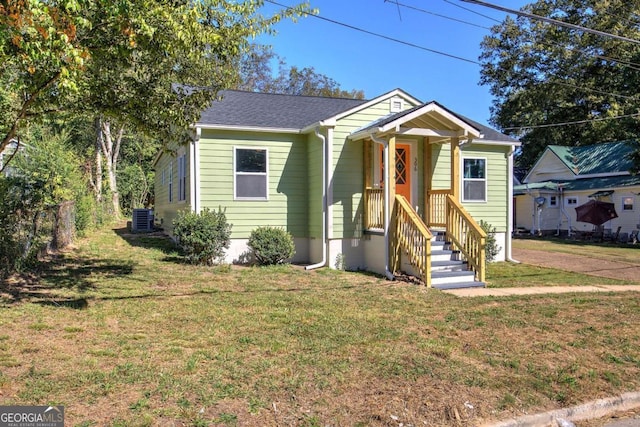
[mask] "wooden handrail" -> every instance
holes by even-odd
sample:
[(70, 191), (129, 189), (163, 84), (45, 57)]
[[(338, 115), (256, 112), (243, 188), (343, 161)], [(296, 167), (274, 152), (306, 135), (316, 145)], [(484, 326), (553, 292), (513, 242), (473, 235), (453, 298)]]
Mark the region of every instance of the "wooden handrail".
[(409, 258), (410, 263), (417, 269), (419, 274), (427, 287), (431, 287), (431, 243), (432, 235), (424, 223), (403, 195), (396, 195), (394, 206), (394, 212), (392, 226), (391, 246), (393, 259), (391, 264), (395, 270), (399, 269), (401, 251), (405, 251)]
[(470, 269), (475, 272), (476, 279), (481, 282), (485, 282), (486, 272), (486, 258), (485, 251), (487, 235), (479, 225), (464, 208), (452, 195), (447, 196), (446, 212), (447, 218), (446, 231), (447, 239), (451, 241), (452, 249), (460, 251), (464, 260), (466, 260)]

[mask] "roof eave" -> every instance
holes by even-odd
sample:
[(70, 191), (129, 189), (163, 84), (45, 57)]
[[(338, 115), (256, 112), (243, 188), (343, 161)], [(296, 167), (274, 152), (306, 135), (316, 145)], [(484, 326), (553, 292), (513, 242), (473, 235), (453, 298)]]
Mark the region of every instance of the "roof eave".
[(216, 125), (197, 123), (192, 127), (210, 130), (239, 131), (263, 132), (266, 133), (276, 133), (299, 134), (304, 132), (301, 129), (295, 128), (276, 128), (256, 126), (225, 125)]

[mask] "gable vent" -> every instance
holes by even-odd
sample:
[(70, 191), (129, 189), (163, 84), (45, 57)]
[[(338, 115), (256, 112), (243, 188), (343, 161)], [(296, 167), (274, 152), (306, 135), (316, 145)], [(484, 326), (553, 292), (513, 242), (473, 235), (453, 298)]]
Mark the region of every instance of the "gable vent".
[(404, 104), (403, 100), (400, 98), (392, 98), (390, 102), (390, 112), (393, 113), (401, 112), (403, 110)]

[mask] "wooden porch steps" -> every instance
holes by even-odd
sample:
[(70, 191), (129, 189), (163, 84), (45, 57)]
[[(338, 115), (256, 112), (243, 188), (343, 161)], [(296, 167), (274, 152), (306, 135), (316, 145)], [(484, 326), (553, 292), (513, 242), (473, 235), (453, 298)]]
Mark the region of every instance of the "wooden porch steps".
[(446, 241), (446, 237), (444, 231), (431, 230), (434, 237), (431, 242), (432, 248), (431, 277), (431, 283), (434, 288), (443, 290), (448, 289), (453, 289), (477, 287), (486, 287), (485, 283), (476, 281), (474, 277), (474, 272), (467, 269), (467, 263), (457, 259), (457, 254), (453, 251), (449, 249), (450, 243)]

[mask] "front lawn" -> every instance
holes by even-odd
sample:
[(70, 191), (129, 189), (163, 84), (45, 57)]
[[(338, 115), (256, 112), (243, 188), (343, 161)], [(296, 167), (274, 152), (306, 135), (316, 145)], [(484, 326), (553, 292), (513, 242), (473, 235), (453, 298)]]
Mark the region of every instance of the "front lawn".
[[(220, 425), (297, 426), (477, 425), (481, 420), (498, 419), (582, 402), (640, 388), (640, 296), (636, 293), (566, 295), (463, 299), (403, 282), (391, 282), (368, 274), (323, 270), (309, 272), (290, 266), (267, 268), (230, 267), (206, 268), (182, 264), (170, 242), (160, 236), (128, 235), (121, 229), (105, 229), (80, 242), (78, 249), (46, 263), (41, 273), (3, 284), (0, 290), (0, 405), (64, 404), (68, 426)], [(521, 265), (509, 265), (522, 283), (541, 279)], [(563, 273), (568, 284), (574, 279), (572, 273)]]

